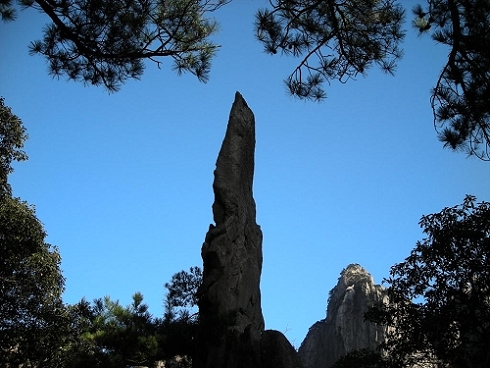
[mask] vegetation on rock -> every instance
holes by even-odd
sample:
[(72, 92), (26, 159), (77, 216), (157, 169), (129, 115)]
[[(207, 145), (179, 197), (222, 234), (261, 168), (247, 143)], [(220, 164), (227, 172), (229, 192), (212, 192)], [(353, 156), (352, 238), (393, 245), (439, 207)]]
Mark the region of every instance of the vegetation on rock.
[[(454, 367), (487, 367), (490, 360), (490, 203), (486, 202), (476, 203), (474, 196), (467, 196), (461, 205), (444, 209), (439, 213), (423, 216), (420, 223), (427, 237), (419, 242), (406, 260), (393, 266), (390, 272), (391, 276), (386, 280), (388, 300), (374, 306), (365, 314), (368, 320), (381, 324), (386, 328), (386, 340), (379, 346), (381, 354), (374, 354), (356, 351), (338, 363), (337, 367), (344, 367), (347, 362), (356, 361), (359, 367), (447, 366)], [(377, 364), (372, 363), (375, 357), (379, 360)]]

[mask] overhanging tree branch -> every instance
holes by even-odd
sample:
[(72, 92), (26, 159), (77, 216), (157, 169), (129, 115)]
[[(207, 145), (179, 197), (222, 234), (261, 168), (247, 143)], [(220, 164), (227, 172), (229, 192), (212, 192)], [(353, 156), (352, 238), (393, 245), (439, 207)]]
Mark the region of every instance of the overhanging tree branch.
[(88, 0), (64, 0), (60, 1), (37, 0), (25, 2), (24, 6), (37, 8), (50, 17), (52, 24), (45, 30), (44, 39), (31, 43), (31, 53), (44, 55), (49, 59), (50, 73), (56, 76), (66, 75), (71, 79), (79, 80), (96, 85), (102, 84), (110, 91), (116, 91), (127, 78), (139, 78), (143, 72), (145, 59), (160, 64), (159, 58), (170, 57), (174, 60), (176, 69), (180, 72), (187, 71), (197, 76), (202, 82), (207, 80), (210, 68), (210, 63), (219, 46), (209, 41), (209, 37), (216, 31), (216, 23), (208, 18), (209, 14), (232, 0), (110, 0), (95, 2)]
[[(392, 0), (375, 1), (365, 0), (346, 0), (342, 1), (328, 0), (269, 0), (272, 10), (261, 10), (256, 15), (256, 37), (264, 44), (266, 52), (275, 54), (279, 48), (284, 54), (303, 58), (285, 83), (292, 94), (300, 98), (323, 100), (326, 96), (322, 83), (337, 79), (342, 82), (354, 77), (358, 73), (363, 73), (373, 63), (380, 65), (383, 70), (392, 71), (396, 60), (402, 55), (398, 46), (404, 35), (401, 29), (404, 11)], [(318, 60), (318, 66), (313, 66), (312, 58)], [(322, 52), (328, 48), (328, 53)]]
[(463, 150), (469, 155), (474, 155), (483, 160), (490, 160), (490, 46), (487, 35), (490, 30), (490, 3), (484, 0), (462, 1), (448, 0), (442, 1), (428, 0), (428, 11), (424, 12), (420, 6), (415, 8), (414, 12), (417, 17), (415, 23), (421, 32), (427, 32), (430, 28), (435, 28), (432, 34), (433, 39), (450, 47), (448, 59), (437, 80), (430, 99), (434, 117), (434, 126), (444, 146), (456, 150)]

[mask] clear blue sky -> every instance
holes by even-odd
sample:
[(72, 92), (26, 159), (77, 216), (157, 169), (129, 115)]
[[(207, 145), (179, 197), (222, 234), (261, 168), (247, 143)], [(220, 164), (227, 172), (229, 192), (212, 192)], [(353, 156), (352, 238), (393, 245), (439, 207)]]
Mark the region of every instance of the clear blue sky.
[[(149, 63), (141, 81), (129, 81), (120, 92), (110, 95), (103, 89), (48, 77), (44, 58), (28, 56), (28, 42), (42, 37), (41, 30), (48, 18), (32, 10), (22, 11), (15, 23), (0, 24), (0, 95), (23, 121), (30, 135), (25, 148), (30, 160), (16, 165), (10, 180), (16, 195), (33, 204), (49, 235), (49, 243), (59, 246), (66, 283), (65, 302), (73, 304), (84, 296), (89, 300), (107, 295), (128, 305), (134, 292), (141, 291), (155, 316), (163, 313), (164, 285), (174, 273), (201, 263), (200, 249), (211, 220), (213, 172), (235, 91), (240, 91), (255, 114), (257, 139), (254, 193), (257, 205), (257, 220), (264, 232), (264, 259), (261, 288), (266, 327), (282, 331), (297, 348), (314, 322), (324, 318), (328, 291), (335, 285), (341, 270), (350, 263), (361, 263), (379, 283), (393, 264), (402, 261), (423, 235), (417, 223), (421, 216), (461, 203), (466, 194), (473, 194), (480, 200), (490, 200), (490, 163), (443, 149), (433, 129), (429, 95), (449, 50), (433, 44), (429, 37), (418, 37), (407, 19), (408, 32), (396, 77), (387, 76), (373, 69), (368, 76), (346, 84), (334, 83), (327, 89), (328, 99), (321, 104), (294, 100), (286, 94), (283, 81), (294, 68), (296, 60), (266, 55), (252, 33), (255, 10), (268, 4), (264, 1), (236, 0), (215, 14), (222, 28), (215, 40), (223, 46), (213, 64), (210, 81), (204, 85), (191, 75), (178, 76), (170, 69), (171, 60), (163, 60), (162, 70)], [(417, 1), (401, 1), (410, 9)]]

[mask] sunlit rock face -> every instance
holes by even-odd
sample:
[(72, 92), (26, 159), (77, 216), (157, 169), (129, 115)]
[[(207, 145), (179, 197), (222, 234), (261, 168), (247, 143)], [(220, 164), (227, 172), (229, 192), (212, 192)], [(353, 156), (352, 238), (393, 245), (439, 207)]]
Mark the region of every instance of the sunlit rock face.
[(372, 276), (358, 264), (351, 264), (341, 272), (337, 285), (331, 290), (327, 308), (327, 315), (325, 319), (317, 322), (311, 327), (299, 350), (299, 355), (305, 368), (328, 368), (342, 356), (353, 350), (365, 348), (375, 349), (384, 339), (383, 327), (364, 320), (364, 314), (371, 305), (381, 301), (384, 297), (384, 288), (379, 285), (375, 285)]

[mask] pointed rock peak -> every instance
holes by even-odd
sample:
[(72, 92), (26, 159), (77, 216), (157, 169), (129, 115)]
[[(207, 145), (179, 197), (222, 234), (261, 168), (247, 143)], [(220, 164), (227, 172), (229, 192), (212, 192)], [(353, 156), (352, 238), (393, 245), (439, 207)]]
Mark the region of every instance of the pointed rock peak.
[(252, 190), (254, 167), (255, 135), (255, 120), (252, 112), (241, 95), (237, 92), (232, 106), (225, 136), (218, 156), (213, 187), (215, 195), (213, 210), (215, 225), (211, 224), (201, 250), (203, 262), (203, 281), (198, 291), (200, 320), (200, 330), (197, 357), (192, 366), (199, 368), (299, 368), (301, 364), (295, 350), (282, 333), (275, 331), (264, 331), (264, 320), (261, 308), (260, 281), (262, 266), (262, 231), (256, 221), (256, 210)]
[(380, 326), (365, 320), (364, 315), (368, 308), (372, 305), (383, 300), (385, 295), (383, 286), (375, 285), (372, 276), (362, 267), (358, 264), (350, 264), (341, 271), (337, 284), (329, 293), (326, 318), (315, 323), (310, 329), (298, 352), (306, 368), (320, 368), (329, 367), (338, 359), (352, 350), (368, 348), (374, 350), (384, 340), (384, 329)]
[(214, 219), (217, 226), (225, 223), (231, 216), (235, 216), (238, 208), (242, 211), (246, 211), (247, 218), (255, 220), (256, 212), (252, 189), (253, 185), (255, 154), (255, 116), (239, 92), (235, 92), (235, 100), (231, 109), (225, 136), (217, 161), (213, 186), (215, 194), (215, 202), (213, 206)]
[(243, 105), (248, 108), (248, 106), (245, 100), (241, 94), (239, 93), (241, 92), (236, 91), (235, 96), (235, 100), (233, 105), (235, 105), (239, 104)]
[(383, 287), (374, 283), (374, 280), (370, 273), (358, 264), (350, 264), (342, 270), (336, 286), (330, 291), (328, 300), (327, 311), (327, 318), (330, 318), (336, 314), (340, 305), (345, 302), (346, 295), (348, 295), (352, 291), (364, 296), (375, 295), (376, 300), (383, 292)]
[(199, 358), (205, 368), (217, 367), (236, 368), (260, 367), (260, 340), (265, 327), (261, 307), (260, 280), (262, 265), (262, 232), (256, 221), (256, 210), (252, 192), (254, 168), (255, 134), (255, 124), (254, 115), (241, 95), (237, 93), (232, 106), (225, 136), (217, 160), (213, 186), (215, 197), (213, 208), (215, 225), (211, 225), (201, 250), (203, 262), (203, 282), (198, 292), (201, 329), (202, 350)]
[(241, 125), (243, 129), (248, 129), (254, 131), (255, 127), (255, 119), (252, 110), (248, 107), (247, 103), (241, 94), (237, 91), (235, 94), (235, 99), (232, 106), (230, 113), (229, 125), (231, 124), (240, 126)]
[(339, 279), (339, 285), (344, 284), (345, 286), (349, 286), (353, 285), (362, 281), (366, 281), (374, 285), (374, 280), (370, 273), (366, 270), (359, 264), (350, 264), (342, 270)]
[(341, 274), (345, 274), (352, 273), (357, 274), (361, 273), (368, 274), (368, 273), (360, 264), (354, 263), (353, 264), (349, 264), (347, 267), (342, 270)]

